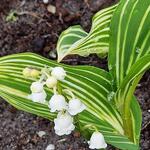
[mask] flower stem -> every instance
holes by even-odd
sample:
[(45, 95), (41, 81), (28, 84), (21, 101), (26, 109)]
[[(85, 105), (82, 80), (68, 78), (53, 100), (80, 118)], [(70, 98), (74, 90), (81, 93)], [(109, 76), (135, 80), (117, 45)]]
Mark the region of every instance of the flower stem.
[(128, 92), (125, 98), (123, 108), (123, 118), (124, 128), (125, 134), (130, 140), (134, 142), (134, 138), (133, 127), (131, 113), (131, 100), (132, 102), (134, 92), (136, 87), (138, 83), (141, 78), (142, 75), (139, 76), (133, 81), (131, 86), (129, 87)]
[(63, 92), (66, 94), (71, 95), (69, 96), (73, 99), (75, 99), (75, 96), (72, 91), (68, 89), (64, 89)]
[(75, 122), (77, 125), (79, 131), (81, 131), (81, 126), (79, 120), (79, 115), (76, 115), (75, 118)]
[(57, 89), (59, 94), (62, 95), (63, 93), (62, 87), (59, 81), (58, 81), (57, 85)]

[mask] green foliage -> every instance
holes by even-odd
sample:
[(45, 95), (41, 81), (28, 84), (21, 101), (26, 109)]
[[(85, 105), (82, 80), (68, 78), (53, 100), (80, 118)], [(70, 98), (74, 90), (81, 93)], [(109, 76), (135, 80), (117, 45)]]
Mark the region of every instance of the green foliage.
[(144, 56), (144, 55), (149, 53), (150, 49), (149, 45), (150, 35), (149, 29), (150, 21), (150, 1), (146, 0), (144, 2), (137, 0), (122, 0), (120, 5), (116, 10), (113, 16), (111, 24), (111, 35), (110, 42), (109, 63), (109, 69), (115, 79), (115, 80), (117, 87), (120, 86), (124, 78), (129, 72), (131, 67), (139, 58)]
[(15, 11), (11, 11), (6, 18), (6, 21), (9, 22), (13, 22), (17, 21), (18, 17), (17, 16), (17, 12)]
[[(150, 1), (146, 0), (145, 1), (133, 0), (122, 0), (119, 6), (114, 13), (111, 23), (111, 34), (110, 41), (109, 64), (109, 69), (113, 77), (114, 81), (114, 85), (117, 92), (114, 99), (117, 107), (121, 114), (122, 114), (123, 118), (125, 133), (132, 141), (135, 137), (135, 133), (132, 127), (133, 125), (130, 110), (131, 103), (133, 94), (136, 87), (144, 72), (139, 73), (139, 72), (132, 72), (137, 66), (138, 60), (148, 54), (150, 50), (150, 46), (148, 41), (150, 40), (149, 28), (150, 24)], [(144, 66), (144, 60), (139, 62), (142, 63), (141, 70)], [(130, 77), (135, 73), (136, 77)]]
[(110, 22), (114, 11), (117, 6), (117, 4), (115, 5), (110, 7), (102, 10), (95, 14), (92, 20), (92, 25), (91, 29), (89, 33), (86, 33), (79, 25), (70, 27), (64, 31), (62, 33), (59, 38), (57, 45), (58, 62), (60, 62), (64, 57), (68, 55), (77, 54), (81, 56), (87, 56), (90, 54), (96, 53), (101, 57), (106, 57), (109, 49), (109, 42)]
[(58, 62), (59, 62), (66, 56), (70, 53), (73, 53), (72, 50), (75, 44), (76, 43), (80, 40), (88, 35), (88, 33), (87, 33), (83, 30), (81, 26), (77, 25), (70, 27), (61, 33), (61, 34), (58, 40), (57, 46)]
[[(107, 142), (111, 144), (120, 148), (125, 148), (128, 146), (133, 148), (131, 149), (136, 149), (136, 145), (128, 140), (123, 134), (123, 130), (122, 126), (123, 126), (121, 117), (117, 110), (113, 108), (113, 106), (107, 98), (108, 94), (113, 90), (111, 84), (112, 80), (110, 74), (103, 70), (94, 67), (86, 66), (75, 67), (63, 65), (60, 65), (64, 67), (68, 75), (65, 81), (62, 86), (65, 88), (70, 88), (78, 98), (80, 98), (88, 108), (84, 113), (79, 114), (79, 119), (82, 127), (83, 127), (89, 124), (93, 124), (103, 133), (105, 137)], [(51, 120), (55, 117), (55, 114), (50, 113), (47, 105), (40, 104), (34, 103), (31, 100), (27, 99), (27, 96), (30, 92), (29, 88), (33, 80), (25, 79), (22, 75), (22, 71), (25, 67), (30, 66), (34, 66), (39, 69), (45, 66), (45, 64), (50, 67), (58, 66), (59, 64), (55, 62), (46, 59), (37, 55), (30, 53), (26, 53), (24, 54), (18, 54), (0, 58), (0, 92), (1, 96), (5, 99), (11, 104), (19, 109), (41, 116)], [(45, 89), (49, 92), (49, 99), (53, 93), (49, 89)], [(86, 73), (89, 76), (85, 76)], [(89, 132), (93, 132), (91, 129)]]

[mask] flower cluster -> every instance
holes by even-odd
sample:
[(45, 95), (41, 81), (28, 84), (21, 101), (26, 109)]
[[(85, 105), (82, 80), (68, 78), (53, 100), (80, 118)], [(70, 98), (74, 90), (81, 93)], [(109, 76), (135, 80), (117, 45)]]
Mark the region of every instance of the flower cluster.
[[(75, 98), (74, 94), (69, 90), (67, 89), (62, 90), (62, 93), (59, 93), (57, 89), (60, 81), (64, 81), (64, 80), (66, 76), (66, 71), (61, 67), (56, 67), (52, 68), (45, 68), (40, 71), (37, 70), (32, 68), (26, 68), (23, 70), (23, 74), (24, 76), (30, 78), (28, 77), (36, 78), (40, 77), (40, 79), (39, 80), (32, 83), (30, 87), (31, 92), (33, 92), (27, 97), (30, 99), (34, 102), (36, 102), (46, 104), (46, 99), (47, 95), (44, 89), (44, 85), (46, 85), (49, 89), (53, 89), (54, 94), (50, 99), (48, 103), (48, 107), (49, 107), (51, 112), (58, 112), (57, 118), (54, 119), (54, 124), (55, 124), (54, 128), (57, 135), (67, 135), (71, 133), (75, 128), (73, 117), (74, 116), (83, 111), (86, 107), (79, 99)], [(70, 100), (62, 95), (65, 94), (71, 94), (71, 98), (72, 97)]]
[[(77, 99), (71, 90), (67, 89), (62, 89), (61, 84), (59, 83), (63, 82), (66, 76), (66, 71), (61, 67), (59, 67), (49, 68), (46, 67), (40, 71), (36, 69), (32, 68), (25, 68), (23, 71), (23, 75), (28, 78), (35, 78), (38, 80), (34, 82), (33, 82), (30, 87), (31, 93), (28, 97), (30, 99), (34, 102), (45, 104), (47, 104), (50, 109), (50, 112), (55, 113), (53, 112), (57, 112), (57, 118), (54, 119), (54, 125), (55, 133), (60, 136), (64, 135), (68, 135), (75, 129), (74, 120), (73, 116), (77, 115), (87, 108), (86, 107), (78, 98)], [(105, 142), (103, 135), (99, 132), (94, 132), (89, 142), (90, 148), (93, 149), (105, 148), (107, 145)], [(46, 101), (47, 95), (45, 89), (44, 91), (44, 86), (45, 86), (50, 89), (52, 89), (54, 94), (53, 95), (48, 102)]]

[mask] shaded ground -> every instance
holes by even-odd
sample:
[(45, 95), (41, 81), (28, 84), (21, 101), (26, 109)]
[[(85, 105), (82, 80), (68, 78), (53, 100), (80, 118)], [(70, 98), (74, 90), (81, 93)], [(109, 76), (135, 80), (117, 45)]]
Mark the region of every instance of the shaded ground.
[[(50, 4), (56, 6), (56, 13), (54, 14), (48, 12), (46, 6), (39, 0), (1, 0), (0, 3), (0, 56), (28, 51), (38, 53), (48, 58), (52, 59), (56, 59), (56, 53), (55, 49), (57, 40), (60, 33), (69, 26), (76, 24), (81, 24), (86, 31), (89, 31), (91, 23), (91, 16), (96, 12), (101, 9), (110, 5), (116, 1), (114, 0), (50, 0)], [(0, 150), (44, 150), (49, 143), (55, 144), (57, 150), (88, 150), (88, 147), (84, 140), (76, 133), (66, 137), (59, 137), (55, 135), (52, 127), (52, 123), (46, 120), (27, 113), (22, 112), (15, 109), (11, 106), (2, 100), (0, 100)], [(149, 122), (150, 118), (150, 114), (148, 111), (150, 108), (150, 91), (149, 93), (150, 86), (149, 73), (147, 73), (142, 80), (136, 92), (143, 111), (143, 124), (141, 138), (141, 150), (150, 150), (150, 126)], [(87, 58), (78, 57), (78, 56), (69, 57), (64, 60), (64, 63), (76, 65), (81, 64), (85, 64), (97, 66), (102, 68), (106, 68), (107, 60), (99, 60), (96, 55), (92, 55)], [(16, 22), (6, 22), (6, 16), (13, 10), (14, 10), (20, 13)], [(41, 138), (36, 134), (40, 131), (45, 131), (46, 135)]]

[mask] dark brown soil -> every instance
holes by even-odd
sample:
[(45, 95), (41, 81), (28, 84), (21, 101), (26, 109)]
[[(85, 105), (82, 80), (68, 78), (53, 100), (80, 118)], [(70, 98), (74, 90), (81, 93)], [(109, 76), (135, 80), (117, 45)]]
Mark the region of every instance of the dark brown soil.
[[(103, 8), (115, 3), (115, 0), (50, 0), (49, 2), (56, 7), (56, 13), (54, 14), (48, 12), (46, 6), (39, 0), (0, 0), (0, 56), (28, 51), (37, 53), (51, 59), (56, 59), (56, 51), (55, 49), (57, 40), (59, 35), (63, 30), (72, 25), (79, 24), (87, 31), (89, 31), (91, 24), (91, 17), (94, 13)], [(88, 146), (84, 140), (76, 133), (69, 136), (59, 137), (54, 133), (53, 128), (53, 124), (46, 120), (41, 118), (15, 109), (11, 106), (1, 99), (0, 102), (0, 150), (44, 150), (48, 144), (54, 144), (58, 150), (88, 150)], [(150, 110), (150, 79), (149, 73), (146, 73), (138, 87), (136, 93), (143, 111), (143, 122), (141, 138), (141, 150), (150, 150), (150, 112), (147, 111)], [(76, 56), (66, 58), (63, 62), (69, 64), (75, 65), (84, 64), (92, 65), (107, 69), (107, 60), (100, 60), (96, 55), (92, 55), (87, 58)], [(15, 11), (19, 12), (18, 20), (14, 22), (6, 22), (6, 17), (10, 12), (15, 10)], [(40, 131), (45, 131), (46, 135), (41, 138), (36, 134)]]

